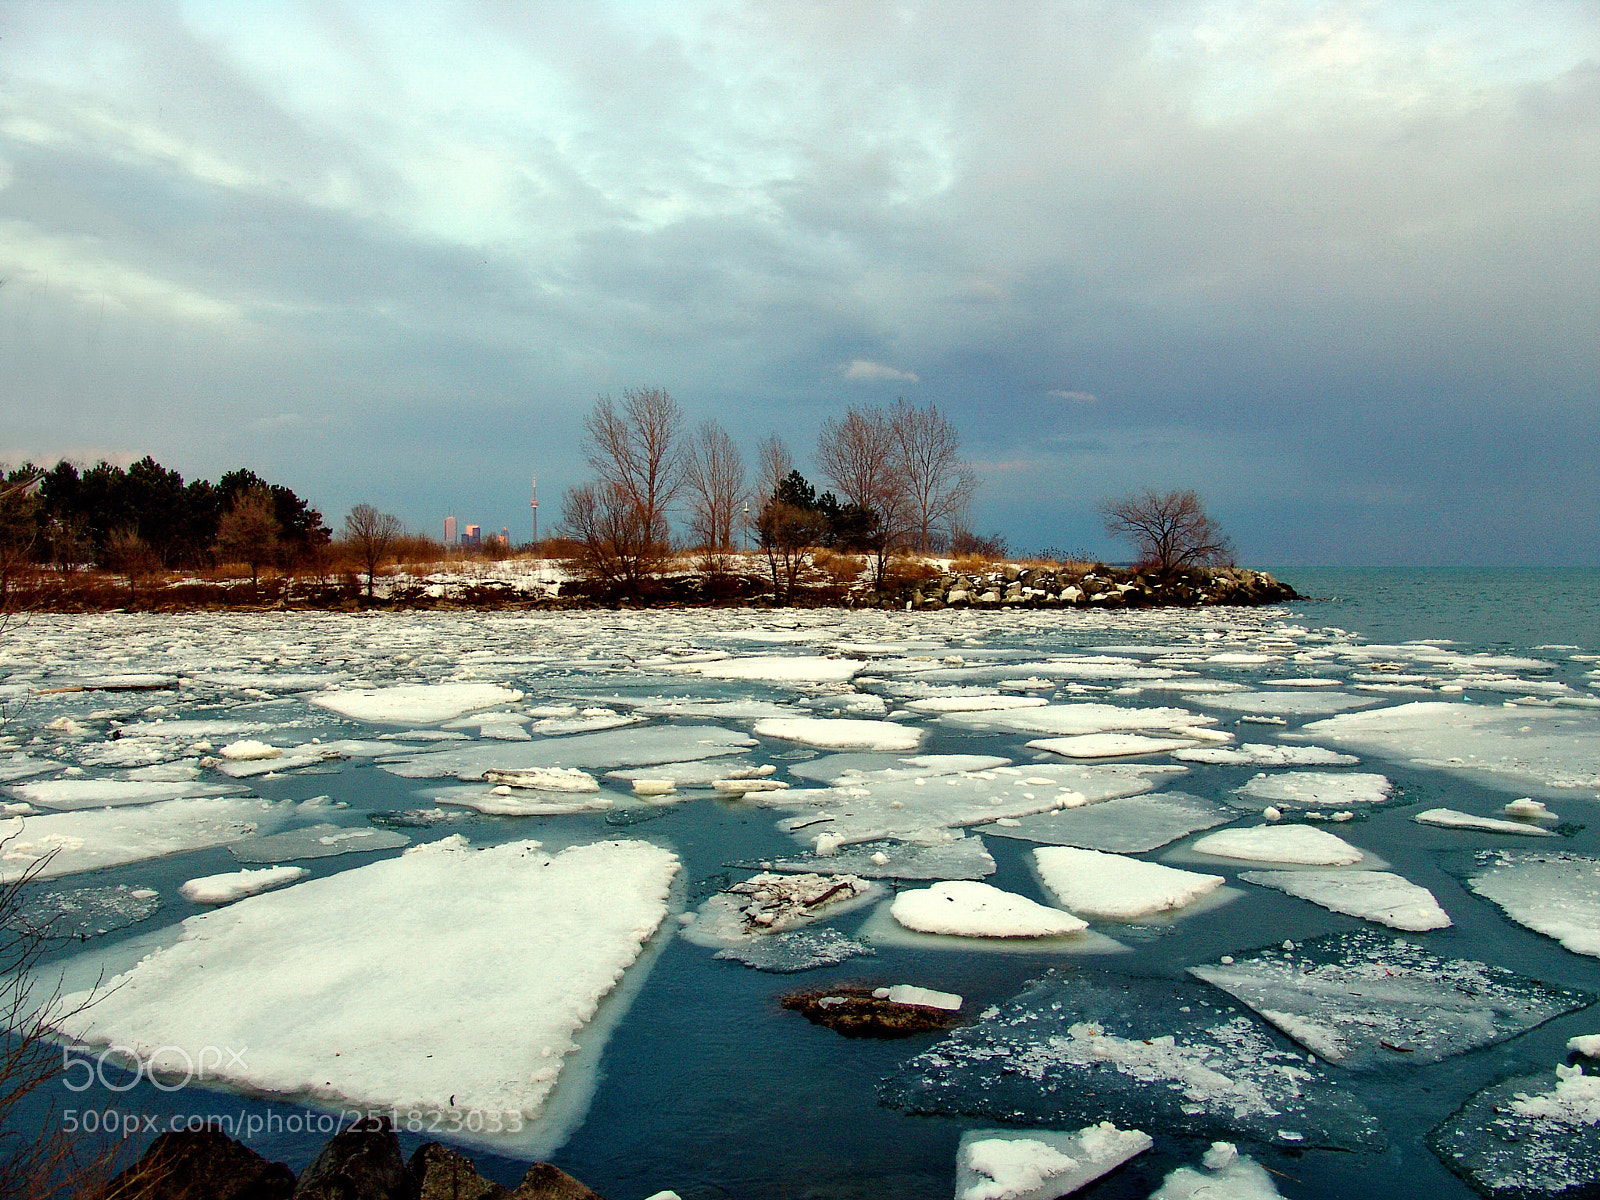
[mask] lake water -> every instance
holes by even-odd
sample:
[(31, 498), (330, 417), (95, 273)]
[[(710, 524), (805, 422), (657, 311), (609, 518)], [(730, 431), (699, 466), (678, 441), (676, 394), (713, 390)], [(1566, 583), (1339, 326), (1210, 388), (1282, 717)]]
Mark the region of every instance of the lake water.
[[(43, 617), (7, 634), (8, 751), (67, 765), (10, 783), (12, 789), (58, 778), (125, 780), (163, 773), (227, 782), (187, 737), (164, 736), (157, 722), (228, 721), (281, 749), (389, 734), (414, 749), (387, 763), (356, 757), (241, 779), (288, 830), (318, 822), (368, 832), (385, 813), (447, 808), (455, 820), (404, 832), (418, 842), (460, 834), (476, 847), (537, 837), (549, 850), (621, 836), (669, 847), (681, 860), (666, 923), (578, 1041), (536, 1135), (519, 1148), (460, 1141), (487, 1175), (513, 1185), (537, 1150), (612, 1200), (636, 1200), (668, 1187), (685, 1197), (950, 1197), (961, 1133), (996, 1126), (996, 1095), (1024, 1095), (1020, 1124), (1073, 1129), (1045, 1110), (1096, 1117), (1094, 1099), (1047, 1100), (1048, 1084), (1016, 1093), (1014, 1065), (967, 1066), (938, 1112), (912, 1115), (882, 1103), (918, 1082), (942, 1034), (891, 1041), (843, 1038), (779, 1006), (795, 988), (913, 983), (961, 995), (969, 1040), (1035, 981), (1122, 992), (1133, 1041), (1177, 1030), (1162, 994), (1207, 995), (1282, 1052), (1306, 1050), (1184, 970), (1307, 938), (1363, 929), (1418, 944), (1443, 959), (1476, 959), (1561, 990), (1600, 994), (1600, 963), (1518, 923), (1467, 885), (1488, 850), (1597, 854), (1595, 823), (1600, 571), (1436, 572), (1285, 570), (1280, 575), (1320, 600), (1265, 610), (1113, 614), (776, 612)], [(546, 816), (495, 816), (437, 802), (485, 796), (489, 788), (416, 774), (430, 753), (510, 757), (569, 738), (625, 738), (643, 729), (754, 731), (761, 714), (884, 721), (922, 731), (916, 755), (994, 755), (1042, 777), (1059, 766), (1127, 763), (1185, 767), (1149, 786), (1224, 805), (1233, 828), (1261, 825), (1260, 809), (1235, 793), (1260, 772), (1383, 773), (1395, 788), (1387, 804), (1326, 803), (1313, 812), (1355, 811), (1351, 821), (1316, 820), (1286, 802), (1284, 820), (1344, 837), (1377, 864), (1430, 891), (1453, 923), (1434, 932), (1403, 934), (1237, 878), (1261, 863), (1196, 858), (1189, 835), (1136, 857), (1228, 879), (1206, 902), (1132, 922), (1094, 921), (1098, 953), (979, 943), (900, 945), (887, 911), (861, 908), (821, 923), (870, 942), (876, 954), (792, 975), (753, 970), (679, 936), (678, 918), (761, 862), (801, 853), (819, 826), (786, 834), (777, 823), (801, 813), (843, 819), (844, 798), (781, 808), (684, 788), (684, 803), (648, 806), (603, 777), (614, 762), (585, 761), (619, 801), (609, 810)], [(1488, 1045), (1424, 1063), (1402, 1044), (1374, 1071), (1304, 1063), (1340, 1102), (1284, 1118), (1286, 1137), (1241, 1117), (1233, 1137), (1289, 1197), (1474, 1195), (1428, 1148), (1426, 1136), (1486, 1086), (1567, 1063), (1566, 1039), (1600, 1031), (1586, 998), (1570, 1011)], [(1303, 768), (1177, 760), (1165, 752), (1132, 759), (1070, 760), (1026, 743), (1084, 727), (1027, 728), (1028, 715), (1089, 706), (1171, 711), (1166, 735), (1207, 748), (1201, 729), (1244, 743), (1347, 750), (1360, 764)], [(221, 844), (34, 884), (35, 893), (118, 885), (159, 892), (160, 910), (130, 927), (53, 949), (48, 964), (77, 978), (128, 967), (145, 951), (176, 940), (175, 922), (205, 911), (178, 894), (184, 880), (240, 869), (233, 851)], [(257, 1118), (252, 1147), (301, 1170), (324, 1139), (292, 1130), (338, 1107), (194, 1086), (166, 1092), (142, 1080), (121, 1091), (53, 1092), (55, 1108), (143, 1116)], [(402, 734), (449, 721), (370, 724), (307, 702), (328, 689), (445, 682), (501, 685), (525, 693), (502, 721), (444, 731), (466, 735), (431, 747)], [(1298, 733), (1338, 696), (1365, 713), (1414, 703), (1455, 705), (1423, 733), (1450, 752)], [(1180, 1132), (1183, 1117), (1142, 1122), (1154, 1148), (1080, 1194), (1145, 1198), (1229, 1125), (1201, 1115), (1217, 1132)], [(1416, 813), (1440, 807), (1488, 817), (1516, 796), (1539, 797), (1563, 818), (1558, 837), (1538, 838), (1417, 824)], [(805, 767), (831, 751), (760, 731), (735, 759), (799, 790), (817, 785)], [(976, 829), (996, 864), (986, 883), (1049, 905), (1028, 840)], [(942, 716), (912, 701), (1000, 694), (1049, 702), (980, 716)], [(328, 913), (356, 938), (395, 937), (393, 973), (408, 972), (405, 937), (374, 914)], [(54, 691), (140, 672), (181, 680), (172, 691)], [(1111, 1070), (1104, 1103), (1126, 1127), (1148, 1095)], [(398, 855), (393, 851), (298, 860), (316, 880)], [(1382, 1135), (1353, 1150), (1343, 1120), (1363, 1108)], [(1486, 737), (1528, 750), (1475, 761)], [(694, 761), (699, 731), (658, 762)], [(1488, 722), (1457, 745), (1448, 741), (1465, 716)], [(289, 807), (322, 795), (345, 807)], [(907, 751), (858, 765), (893, 768)], [(293, 888), (239, 903), (268, 906)], [(588, 731), (635, 713), (642, 722)]]

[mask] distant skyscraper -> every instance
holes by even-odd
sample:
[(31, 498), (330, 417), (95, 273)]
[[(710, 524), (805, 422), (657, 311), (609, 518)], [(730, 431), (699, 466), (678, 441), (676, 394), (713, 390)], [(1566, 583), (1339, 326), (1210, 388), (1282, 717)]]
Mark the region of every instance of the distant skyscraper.
[(530, 504), (532, 512), (533, 536), (533, 542), (537, 543), (539, 539), (538, 528), (538, 510), (536, 473), (530, 475), (532, 492)]
[(454, 547), (457, 543), (457, 517), (448, 515), (444, 520), (444, 544), (448, 547)]
[(467, 524), (461, 541), (466, 546), (477, 547), (481, 546), (481, 526), (477, 524)]

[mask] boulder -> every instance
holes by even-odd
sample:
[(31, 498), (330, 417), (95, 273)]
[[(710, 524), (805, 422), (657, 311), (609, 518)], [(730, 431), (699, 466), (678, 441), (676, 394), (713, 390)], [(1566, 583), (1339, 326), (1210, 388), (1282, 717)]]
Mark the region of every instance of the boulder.
[(1061, 601), (1069, 603), (1079, 603), (1084, 597), (1084, 592), (1078, 587), (1074, 585), (1064, 588), (1061, 592), (1059, 597)]
[(951, 589), (944, 600), (947, 605), (954, 606), (970, 604), (970, 592), (964, 587), (957, 586)]
[(105, 1200), (287, 1200), (295, 1190), (294, 1175), (284, 1163), (272, 1163), (219, 1130), (161, 1133), (138, 1161), (114, 1177), (103, 1194)]
[(508, 1189), (479, 1175), (471, 1159), (437, 1142), (428, 1142), (419, 1147), (413, 1154), (407, 1168), (412, 1196), (417, 1200), (504, 1200), (510, 1194)]
[(1008, 563), (1004, 566), (1003, 571), (1005, 581), (1012, 582), (1018, 580), (1021, 574), (1021, 570), (1017, 565)]
[(539, 1162), (532, 1165), (517, 1188), (509, 1193), (508, 1200), (603, 1200), (597, 1194), (572, 1176), (548, 1163)]
[(921, 1004), (897, 1002), (876, 996), (873, 989), (858, 987), (837, 987), (797, 992), (782, 996), (781, 1003), (784, 1008), (799, 1012), (814, 1024), (822, 1025), (846, 1037), (900, 1038), (923, 1032), (948, 1029), (962, 1023), (956, 1012)]
[(999, 604), (1001, 601), (1001, 595), (997, 590), (991, 589), (986, 591), (977, 598), (977, 603), (989, 605)]
[(301, 1176), (293, 1192), (293, 1200), (412, 1200), (411, 1183), (396, 1134), (386, 1119), (360, 1122), (330, 1140), (319, 1155)]

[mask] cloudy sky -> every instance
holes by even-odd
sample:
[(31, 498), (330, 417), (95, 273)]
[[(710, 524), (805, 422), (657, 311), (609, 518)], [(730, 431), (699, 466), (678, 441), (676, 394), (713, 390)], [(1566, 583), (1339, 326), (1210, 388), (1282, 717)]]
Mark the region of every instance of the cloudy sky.
[(0, 458), (127, 462), (148, 453), (193, 478), (245, 464), (310, 496), (334, 522), (355, 502), (372, 502), (435, 534), (445, 513), (527, 536), (528, 472), (537, 470), (545, 524), (583, 473), (580, 421), (598, 394), (664, 385), (694, 419), (720, 419), (747, 450), (777, 431), (808, 469), (818, 424), (853, 404), (933, 401), (957, 421), (985, 483), (973, 517), (1020, 548), (1110, 550), (1092, 512), (1103, 496), (1147, 485), (1197, 487), (1254, 563), (1596, 563), (1600, 525), (1600, 3), (1566, 2), (859, 3), (753, 2), (137, 3), (0, 4)]

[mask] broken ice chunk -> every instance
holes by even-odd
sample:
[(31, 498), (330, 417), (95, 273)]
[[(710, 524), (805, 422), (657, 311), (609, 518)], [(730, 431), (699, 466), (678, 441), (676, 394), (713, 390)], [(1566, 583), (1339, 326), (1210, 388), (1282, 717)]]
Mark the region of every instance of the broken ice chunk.
[(218, 752), (222, 758), (232, 761), (245, 761), (276, 758), (282, 755), (282, 749), (260, 741), (251, 739), (243, 739), (223, 746)]
[(1561, 1014), (1592, 1004), (1595, 997), (1577, 990), (1557, 988), (1489, 964), (1465, 959), (1442, 959), (1410, 943), (1367, 930), (1311, 938), (1288, 949), (1265, 949), (1226, 965), (1199, 965), (1188, 972), (1236, 997), (1322, 1059), (1361, 1071), (1402, 1061), (1416, 1063), (1431, 1062), (1508, 1039)]
[(1466, 829), (1524, 836), (1549, 837), (1557, 836), (1554, 832), (1524, 821), (1485, 817), (1446, 808), (1434, 808), (1415, 814), (1413, 820), (1420, 824), (1446, 828)]
[(1191, 747), (1195, 743), (1185, 738), (1156, 738), (1141, 734), (1121, 733), (1103, 733), (1054, 738), (1036, 739), (1026, 743), (1028, 747), (1075, 759), (1094, 759), (1151, 755)]
[(1193, 850), (1200, 854), (1230, 859), (1260, 862), (1333, 866), (1353, 864), (1362, 860), (1364, 853), (1342, 839), (1325, 831), (1305, 826), (1259, 826), (1250, 828), (1225, 830), (1205, 836), (1194, 843)]
[(882, 885), (850, 875), (788, 874), (761, 873), (708, 898), (700, 907), (696, 920), (682, 931), (685, 938), (696, 944), (710, 946), (733, 946), (744, 940), (769, 936), (848, 912), (876, 899), (883, 891)]
[(132, 925), (151, 916), (161, 905), (159, 893), (152, 889), (115, 885), (111, 886), (66, 889), (35, 894), (22, 901), (6, 922), (7, 928), (42, 937), (84, 940)]
[(318, 824), (278, 834), (254, 838), (231, 845), (230, 852), (237, 861), (247, 863), (276, 863), (289, 860), (326, 857), (355, 852), (366, 852), (393, 849), (411, 844), (411, 838), (394, 830), (359, 828), (344, 828), (328, 824)]
[(5, 840), (0, 850), (0, 881), (11, 882), (27, 872), (40, 879), (99, 869), (234, 842), (255, 832), (259, 823), (276, 817), (278, 811), (264, 801), (241, 798), (186, 798), (125, 807), (98, 809), (27, 818), (0, 825)]
[(255, 894), (296, 882), (306, 877), (310, 872), (302, 867), (278, 866), (213, 875), (189, 880), (181, 886), (180, 893), (195, 904), (214, 905), (228, 904)]
[(1559, 821), (1558, 815), (1550, 811), (1545, 804), (1530, 798), (1525, 797), (1508, 802), (1502, 810), (1507, 816), (1524, 820)]
[(491, 784), (521, 789), (563, 793), (586, 793), (599, 791), (599, 784), (592, 776), (576, 768), (555, 767), (518, 771), (485, 771), (484, 780)]
[(1356, 757), (1313, 746), (1288, 746), (1258, 743), (1247, 743), (1236, 747), (1212, 746), (1174, 750), (1173, 757), (1181, 761), (1214, 764), (1282, 766), (1322, 765), (1354, 765), (1360, 760)]
[(796, 973), (820, 967), (836, 965), (857, 956), (875, 956), (876, 950), (829, 927), (814, 928), (798, 929), (758, 937), (742, 938), (717, 952), (714, 958), (735, 961), (755, 969), (772, 973)]
[(963, 1133), (957, 1154), (956, 1200), (1051, 1200), (1072, 1193), (1150, 1148), (1153, 1140), (1142, 1131), (1118, 1129), (1112, 1122), (1103, 1122), (1075, 1132), (994, 1130), (971, 1130)]
[(835, 749), (853, 749), (879, 751), (897, 751), (914, 749), (924, 737), (922, 728), (892, 722), (835, 718), (771, 718), (756, 722), (752, 729), (756, 735), (796, 742), (806, 745)]
[(1145, 853), (1196, 831), (1228, 823), (1239, 815), (1211, 801), (1177, 791), (1143, 796), (1117, 797), (1101, 802), (1013, 819), (1002, 819), (983, 831), (1020, 839), (1118, 853)]
[(1578, 1035), (1569, 1039), (1567, 1043), (1567, 1049), (1571, 1052), (1592, 1058), (1600, 1058), (1600, 1035)]
[(1087, 930), (1087, 923), (1071, 914), (1044, 906), (1027, 898), (978, 882), (950, 880), (927, 889), (900, 892), (891, 906), (891, 914), (902, 926), (919, 932), (948, 935), (1011, 938), (1052, 937)]
[(1280, 808), (1289, 807), (1302, 809), (1350, 805), (1380, 805), (1390, 797), (1393, 784), (1382, 774), (1297, 771), (1275, 774), (1259, 774), (1236, 790), (1242, 800), (1266, 802)]
[(375, 724), (435, 725), (450, 720), (470, 711), (511, 704), (523, 699), (523, 693), (491, 684), (471, 683), (437, 683), (401, 685), (376, 689), (326, 691), (310, 698), (310, 703), (354, 720)]
[(1429, 891), (1391, 872), (1350, 870), (1330, 871), (1305, 870), (1301, 871), (1252, 871), (1241, 873), (1241, 880), (1281, 891), (1312, 902), (1330, 910), (1406, 931), (1418, 932), (1449, 927), (1452, 922)]
[(1429, 1145), (1445, 1164), (1487, 1195), (1514, 1197), (1562, 1197), (1584, 1195), (1600, 1175), (1600, 1077), (1561, 1065), (1556, 1067), (1553, 1083), (1550, 1074), (1537, 1074), (1510, 1079), (1480, 1092), (1428, 1136)]
[(1196, 873), (1101, 851), (1062, 846), (1037, 848), (1033, 853), (1041, 879), (1060, 904), (1078, 916), (1093, 920), (1128, 921), (1187, 906), (1225, 883), (1223, 876)]
[(979, 837), (958, 837), (951, 841), (935, 845), (882, 842), (859, 846), (825, 857), (808, 855), (770, 861), (764, 869), (786, 872), (808, 872), (824, 868), (830, 872), (851, 874), (866, 878), (922, 880), (980, 879), (994, 873), (997, 866)]
[(1600, 859), (1575, 854), (1502, 851), (1493, 856), (1491, 868), (1468, 879), (1470, 889), (1496, 903), (1517, 923), (1553, 938), (1574, 953), (1600, 957)]
[(1150, 1200), (1273, 1200), (1281, 1196), (1265, 1169), (1248, 1156), (1240, 1155), (1230, 1142), (1215, 1142), (1202, 1158), (1203, 1171), (1181, 1166), (1167, 1175), (1161, 1188), (1151, 1196)]

